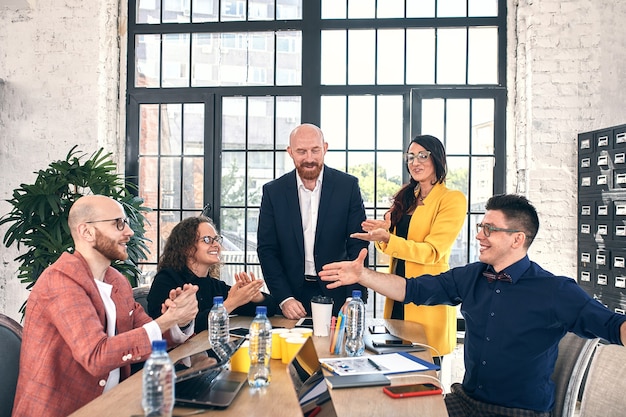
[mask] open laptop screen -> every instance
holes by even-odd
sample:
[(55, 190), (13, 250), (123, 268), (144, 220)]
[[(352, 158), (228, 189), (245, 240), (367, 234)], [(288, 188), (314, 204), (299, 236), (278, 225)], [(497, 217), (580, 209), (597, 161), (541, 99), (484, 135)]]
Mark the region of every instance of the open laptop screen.
[(228, 363), (231, 357), (245, 340), (241, 338), (230, 342), (227, 344), (199, 352), (188, 357), (183, 358), (175, 363), (176, 377), (176, 382), (181, 382), (213, 370), (218, 369)]

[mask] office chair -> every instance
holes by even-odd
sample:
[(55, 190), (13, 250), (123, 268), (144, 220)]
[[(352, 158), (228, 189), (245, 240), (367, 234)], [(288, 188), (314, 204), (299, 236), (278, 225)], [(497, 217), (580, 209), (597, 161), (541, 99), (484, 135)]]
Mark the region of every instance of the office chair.
[(592, 356), (599, 342), (599, 339), (588, 339), (582, 338), (571, 332), (566, 334), (560, 342), (558, 348), (559, 350), (555, 368), (552, 375), (552, 379), (556, 385), (555, 396), (555, 405), (552, 414), (555, 417), (573, 417), (584, 375), (587, 369)]
[(0, 314), (0, 413), (0, 417), (11, 417), (17, 383), (19, 368), (20, 352), (22, 337), (22, 326), (6, 315)]
[(590, 365), (584, 388), (580, 412), (580, 417), (623, 417), (626, 412), (626, 381), (624, 377), (626, 373), (626, 347), (617, 345), (600, 345), (597, 349)]
[(150, 288), (150, 287), (143, 286), (141, 287), (134, 287), (133, 290), (133, 294), (135, 301), (139, 303), (147, 313), (148, 309), (147, 304), (147, 298)]

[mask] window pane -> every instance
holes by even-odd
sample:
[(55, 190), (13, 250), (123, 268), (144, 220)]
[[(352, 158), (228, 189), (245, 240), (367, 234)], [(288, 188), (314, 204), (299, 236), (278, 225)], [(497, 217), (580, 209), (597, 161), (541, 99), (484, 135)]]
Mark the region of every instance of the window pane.
[(248, 102), (248, 149), (272, 149), (274, 140), (274, 102), (273, 97), (249, 97)]
[(136, 19), (136, 23), (141, 24), (156, 24), (160, 23), (160, 0), (137, 0)]
[[(242, 208), (224, 208), (220, 210), (221, 227), (220, 234), (225, 238), (222, 244), (221, 259), (225, 265), (221, 269), (221, 277), (228, 285), (232, 285), (234, 278), (234, 272), (242, 272), (245, 261), (245, 242), (244, 238), (245, 218), (246, 211)], [(228, 264), (235, 264), (229, 268)]]
[(470, 186), (472, 191), (471, 195), (470, 204), (471, 209), (476, 211), (475, 207), (479, 206), (483, 208), (485, 203), (493, 194), (493, 171), (495, 160), (493, 157), (471, 157), (471, 167)]
[(377, 101), (377, 112), (376, 121), (377, 137), (376, 141), (377, 149), (392, 149), (399, 150), (403, 148), (403, 96), (378, 96)]
[(472, 102), (472, 153), (483, 154), (494, 154), (494, 144), (495, 140), (494, 133), (494, 108), (495, 104), (493, 99), (474, 99)]
[(377, 18), (400, 18), (404, 17), (404, 0), (378, 0), (377, 9)]
[(160, 242), (158, 254), (162, 253), (164, 247), (167, 239), (170, 236), (172, 228), (181, 221), (181, 216), (180, 212), (172, 211), (163, 211), (159, 213), (160, 233), (163, 238), (159, 240)]
[(407, 18), (431, 17), (435, 17), (435, 0), (425, 0), (413, 1), (407, 0), (406, 2)]
[(157, 104), (144, 104), (139, 107), (140, 122), (139, 129), (139, 155), (158, 155), (159, 122), (159, 110), (160, 106)]
[(347, 4), (347, 0), (322, 0), (321, 7), (321, 13), (322, 19), (346, 19)]
[(433, 84), (435, 77), (435, 29), (409, 29), (407, 32), (407, 55), (406, 84)]
[(204, 158), (193, 158), (187, 157), (183, 159), (183, 172), (182, 181), (183, 185), (182, 202), (182, 209), (195, 209), (202, 210), (204, 203)]
[(301, 97), (276, 97), (276, 145), (275, 149), (284, 150), (288, 146), (289, 136), (293, 129), (300, 124), (301, 106)]
[(276, 152), (276, 158), (275, 177), (277, 178), (290, 171), (294, 168), (293, 162), (291, 158), (287, 152), (283, 150), (283, 152)]
[(189, 155), (204, 155), (204, 125), (205, 121), (204, 114), (204, 104), (200, 103), (186, 103), (184, 106), (184, 123), (183, 128), (184, 154)]
[(182, 104), (163, 104), (162, 107), (163, 111), (161, 129), (161, 140), (160, 153), (163, 155), (180, 155), (182, 148)]
[(154, 209), (158, 207), (158, 158), (154, 157), (139, 157), (139, 183), (140, 197), (144, 199), (144, 205)]
[(272, 167), (273, 163), (273, 153), (269, 152), (248, 152), (248, 168), (247, 201), (247, 206), (257, 206), (261, 204), (262, 191), (262, 187), (270, 178), (266, 178), (266, 174), (269, 172), (268, 167)]
[(466, 265), (469, 261), (467, 254), (469, 249), (468, 246), (467, 235), (468, 237), (468, 227), (467, 218), (466, 218), (462, 227), (462, 228), (453, 245), (449, 262), (451, 268), (462, 266)]
[[(403, 159), (403, 152), (381, 152), (377, 153), (377, 172), (376, 176), (377, 182), (377, 193), (376, 204), (380, 207), (388, 208), (391, 204), (391, 200), (393, 196), (401, 187), (402, 183), (402, 176), (406, 166)], [(379, 217), (382, 221), (384, 212), (382, 212)]]
[(437, 17), (466, 17), (466, 0), (437, 0)]
[(145, 236), (149, 240), (144, 242), (148, 249), (147, 258), (146, 262), (151, 262), (156, 263), (158, 259), (159, 253), (157, 249), (157, 242), (159, 242), (157, 230), (158, 230), (158, 212), (154, 211), (153, 212), (145, 213), (144, 215), (147, 221), (145, 224), (146, 229)]
[(375, 79), (375, 30), (350, 30), (348, 33), (348, 84), (352, 85), (365, 84), (373, 84)]
[(404, 30), (378, 30), (378, 37), (377, 72), (377, 84), (404, 84), (404, 58), (405, 54), (404, 43)]
[(277, 5), (276, 14), (276, 20), (302, 20), (302, 0), (276, 0)]
[(373, 18), (375, 18), (375, 6), (376, 0), (348, 0), (348, 19)]
[[(222, 171), (221, 175), (222, 179), (221, 190), (221, 204), (225, 206), (244, 206), (246, 193), (245, 186), (245, 169), (246, 165), (245, 152), (223, 152), (222, 157)], [(222, 218), (222, 224), (225, 224), (226, 219)]]
[(497, 72), (498, 61), (497, 56), (497, 46), (498, 42), (497, 35), (497, 28), (470, 28), (468, 35), (468, 84), (497, 84), (498, 81)]
[(349, 96), (348, 101), (348, 149), (375, 149), (375, 140), (374, 136), (375, 130), (375, 96)]
[(346, 153), (341, 151), (328, 151), (325, 156), (325, 164), (329, 166), (338, 170), (346, 172), (347, 168), (346, 163)]
[(346, 30), (333, 30), (331, 31), (322, 31), (321, 36), (321, 84), (330, 85), (346, 85)]
[(236, 32), (232, 33), (222, 33), (220, 37), (219, 72), (218, 77), (219, 81), (219, 85), (245, 85), (247, 81), (247, 67), (248, 63), (247, 58), (247, 33), (241, 33)]
[(162, 87), (185, 87), (189, 86), (189, 50), (190, 34), (163, 34), (163, 40)]
[(448, 172), (446, 180), (446, 184), (448, 188), (458, 190), (467, 196), (469, 193), (469, 157), (461, 157), (449, 156), (451, 152), (447, 152)]
[(246, 20), (246, 0), (221, 0), (221, 21), (242, 21)]
[(161, 158), (160, 171), (160, 201), (159, 208), (170, 209), (181, 208), (181, 194), (180, 183), (181, 179), (180, 158), (176, 157), (170, 157), (166, 158)]
[(243, 97), (225, 97), (222, 101), (222, 150), (235, 149), (245, 149), (246, 129), (246, 99)]
[(253, 85), (274, 85), (274, 34), (271, 32), (253, 32), (248, 35), (248, 57), (247, 61), (248, 69), (248, 78), (247, 83)]
[(329, 145), (329, 150), (342, 150), (346, 149), (347, 129), (346, 106), (346, 96), (321, 96), (321, 118), (320, 127), (324, 133), (325, 140)]
[(192, 49), (191, 72), (191, 85), (195, 87), (218, 86), (219, 61), (220, 51), (218, 50), (220, 35), (218, 34), (196, 33), (192, 35)]
[(192, 0), (193, 13), (192, 16), (192, 22), (196, 23), (207, 22), (214, 22), (218, 20), (218, 8), (219, 4), (218, 0)]
[(163, 13), (162, 18), (162, 23), (190, 23), (190, 4), (189, 0), (184, 1), (176, 0), (162, 0)]
[(431, 99), (422, 101), (422, 127), (421, 134), (429, 134), (435, 136), (441, 140), (444, 138), (444, 99)]
[(374, 152), (348, 152), (348, 173), (359, 178), (359, 184), (365, 206), (374, 206), (374, 200)]
[(283, 31), (276, 34), (276, 85), (300, 85), (302, 82), (302, 36), (300, 31)]
[(275, 6), (273, 0), (262, 0), (260, 1), (248, 0), (248, 20), (253, 21), (257, 20), (261, 21), (266, 20), (274, 20), (274, 12)]
[(498, 0), (469, 0), (468, 3), (469, 8), (468, 10), (468, 14), (470, 17), (479, 16), (490, 17), (494, 17), (498, 15)]
[(445, 145), (447, 154), (465, 154), (469, 153), (469, 138), (470, 116), (469, 112), (470, 108), (470, 103), (469, 99), (447, 99), (446, 119), (447, 121), (446, 126)]
[(454, 28), (452, 29), (437, 29), (437, 84), (465, 84), (466, 75), (466, 28)]
[(160, 76), (161, 36), (157, 35), (137, 35), (135, 38), (135, 55), (136, 59), (135, 72), (135, 87), (159, 87)]

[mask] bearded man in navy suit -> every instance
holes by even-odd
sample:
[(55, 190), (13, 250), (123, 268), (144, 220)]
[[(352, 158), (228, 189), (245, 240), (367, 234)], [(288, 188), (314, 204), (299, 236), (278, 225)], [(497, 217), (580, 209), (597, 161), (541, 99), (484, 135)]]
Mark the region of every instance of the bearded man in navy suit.
[(264, 278), (271, 293), (280, 304), (283, 315), (292, 320), (311, 315), (310, 300), (315, 295), (328, 295), (334, 300), (333, 315), (337, 313), (354, 289), (361, 289), (363, 299), (367, 301), (367, 290), (360, 284), (329, 290), (317, 275), (324, 265), (330, 262), (354, 259), (362, 248), (367, 247), (369, 242), (349, 237), (351, 233), (362, 232), (361, 224), (366, 218), (364, 207), (357, 178), (324, 165), (324, 159), (328, 146), (319, 127), (311, 124), (302, 124), (291, 132), (287, 151), (296, 166), (294, 170), (264, 185), (258, 227), (258, 245), (257, 250)]

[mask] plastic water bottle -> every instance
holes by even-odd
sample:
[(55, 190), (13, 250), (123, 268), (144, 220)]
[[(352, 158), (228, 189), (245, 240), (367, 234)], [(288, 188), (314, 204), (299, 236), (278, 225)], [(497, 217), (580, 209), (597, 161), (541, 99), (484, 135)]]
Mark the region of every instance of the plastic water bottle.
[(230, 338), (229, 333), (229, 316), (227, 311), (223, 304), (223, 296), (215, 296), (213, 299), (213, 306), (208, 315), (208, 327), (209, 341), (212, 348), (215, 348), (227, 344)]
[(152, 342), (152, 352), (145, 364), (143, 370), (142, 406), (146, 417), (171, 417), (174, 405), (174, 388), (175, 376), (172, 363), (166, 351), (166, 340), (156, 340)]
[(249, 343), (250, 368), (248, 374), (248, 384), (252, 387), (263, 387), (269, 385), (271, 377), (270, 364), (272, 340), (272, 327), (267, 315), (267, 308), (264, 306), (256, 306), (256, 315), (250, 326), (249, 332), (250, 336)]
[(365, 345), (363, 340), (365, 324), (365, 306), (361, 298), (361, 290), (353, 290), (352, 295), (352, 300), (347, 304), (346, 325), (346, 334), (345, 351), (348, 356), (360, 356), (364, 353)]

